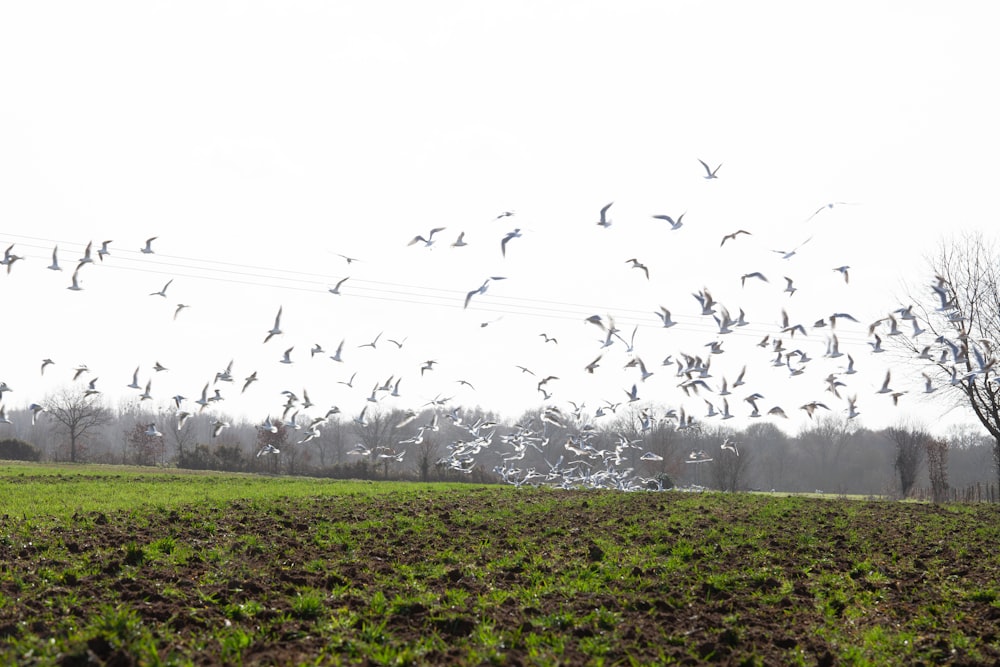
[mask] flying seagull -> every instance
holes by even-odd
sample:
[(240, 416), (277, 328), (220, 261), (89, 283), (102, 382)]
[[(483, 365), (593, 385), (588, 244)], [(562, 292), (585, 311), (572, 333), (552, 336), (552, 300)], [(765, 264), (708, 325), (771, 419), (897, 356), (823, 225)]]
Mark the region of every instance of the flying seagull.
[(439, 232), (444, 230), (446, 227), (438, 227), (430, 230), (430, 231), (426, 238), (421, 235), (415, 236), (407, 245), (413, 245), (419, 242), (423, 242), (426, 247), (430, 247), (434, 242), (434, 235)]
[(155, 236), (147, 239), (144, 246), (141, 250), (142, 253), (147, 254), (153, 254), (154, 252), (152, 248), (152, 242), (159, 237)]
[(350, 277), (345, 277), (338, 281), (334, 287), (328, 290), (331, 294), (341, 295), (340, 288)]
[(706, 172), (706, 179), (717, 179), (717, 172), (722, 165), (721, 163), (717, 166), (716, 166), (714, 170), (710, 168), (708, 164), (703, 161), (704, 160), (699, 159)]
[(672, 217), (668, 215), (653, 215), (652, 217), (655, 219), (663, 220), (667, 222), (671, 225), (671, 230), (676, 230), (680, 228), (683, 224), (682, 220), (686, 212), (680, 215), (676, 220)]
[(166, 291), (173, 281), (171, 278), (163, 287), (160, 291), (156, 292), (150, 293), (150, 295), (158, 295), (165, 298), (166, 296)]
[(61, 271), (62, 267), (59, 266), (57, 256), (58, 247), (57, 245), (53, 247), (52, 256), (52, 264), (47, 267), (48, 269), (57, 271)]
[(723, 236), (720, 247), (725, 244), (727, 240), (736, 240), (737, 236), (741, 234), (749, 235), (752, 233), (742, 229), (740, 229), (732, 233)]
[(279, 309), (275, 318), (274, 324), (272, 328), (268, 333), (266, 337), (263, 342), (267, 343), (273, 336), (278, 335), (283, 333), (280, 328), (280, 321), (282, 314), (283, 307), (279, 307)]
[(600, 211), (600, 220), (596, 224), (605, 228), (610, 227), (612, 223), (610, 219), (607, 218), (607, 213), (608, 209), (612, 206), (614, 202), (612, 202), (604, 206)]
[(507, 233), (501, 241), (501, 246), (502, 254), (505, 258), (506, 247), (507, 243), (512, 239), (522, 237), (520, 228), (516, 228), (512, 231)]

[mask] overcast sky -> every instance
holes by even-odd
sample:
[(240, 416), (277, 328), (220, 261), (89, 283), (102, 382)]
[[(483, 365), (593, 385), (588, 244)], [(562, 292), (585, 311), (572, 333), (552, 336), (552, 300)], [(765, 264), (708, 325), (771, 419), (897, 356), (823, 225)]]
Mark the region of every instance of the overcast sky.
[[(0, 280), (5, 316), (0, 378), (15, 391), (2, 395), (9, 409), (41, 401), (85, 364), (110, 403), (139, 400), (131, 376), (153, 383), (151, 406), (166, 409), (176, 393), (193, 400), (232, 359), (234, 384), (215, 384), (226, 399), (217, 409), (255, 421), (281, 411), (283, 390), (308, 391), (318, 414), (335, 404), (348, 416), (360, 412), (376, 384), (399, 380), (399, 398), (377, 393), (383, 407), (419, 407), (436, 398), (518, 414), (542, 405), (626, 403), (633, 382), (641, 401), (706, 418), (707, 400), (721, 409), (718, 386), (747, 366), (746, 383), (728, 398), (737, 428), (750, 422), (746, 395), (759, 391), (761, 411), (781, 405), (796, 425), (806, 417), (798, 406), (816, 399), (843, 413), (848, 404), (825, 391), (825, 376), (843, 370), (846, 360), (824, 358), (829, 332), (810, 325), (834, 312), (849, 312), (862, 322), (838, 325), (841, 346), (864, 372), (845, 378), (844, 396), (857, 395), (860, 422), (875, 429), (911, 415), (928, 423), (960, 419), (942, 395), (923, 396), (919, 366), (871, 351), (868, 324), (905, 304), (907, 286), (927, 293), (927, 260), (944, 234), (968, 228), (994, 234), (999, 104), (992, 82), (1000, 56), (993, 3), (496, 2), (92, 3), (5, 3), (0, 14), (0, 245), (21, 257)], [(685, 354), (712, 357), (710, 391), (685, 395), (672, 363)], [(691, 294), (706, 289), (735, 316), (742, 307), (751, 325), (722, 336)], [(766, 334), (812, 356), (800, 376), (771, 363), (777, 354), (756, 345)], [(79, 291), (66, 289), (86, 245), (106, 240), (111, 254), (79, 269)], [(584, 320), (592, 315), (613, 319), (623, 339), (602, 348), (606, 333)], [(875, 393), (889, 369), (900, 403)], [(809, 334), (780, 334), (782, 309)], [(654, 374), (645, 381), (625, 363), (637, 355)], [(679, 325), (665, 330), (654, 312), (668, 308)], [(281, 307), (283, 333), (263, 342)], [(441, 226), (432, 246), (409, 241)], [(685, 214), (681, 228), (651, 216)], [(240, 395), (242, 380), (254, 371), (261, 380)], [(56, 244), (61, 271), (47, 270)], [(724, 354), (708, 355), (712, 341), (723, 341)], [(600, 354), (603, 360), (592, 375), (583, 368)], [(608, 227), (595, 224), (610, 201)], [(343, 339), (342, 363), (329, 358)], [(759, 270), (768, 283), (740, 277)], [(486, 291), (463, 303), (490, 276)], [(719, 169), (711, 180), (699, 160)], [(849, 265), (850, 283), (834, 268)], [(138, 252), (154, 236), (152, 255)], [(724, 234), (749, 231), (720, 245)]]

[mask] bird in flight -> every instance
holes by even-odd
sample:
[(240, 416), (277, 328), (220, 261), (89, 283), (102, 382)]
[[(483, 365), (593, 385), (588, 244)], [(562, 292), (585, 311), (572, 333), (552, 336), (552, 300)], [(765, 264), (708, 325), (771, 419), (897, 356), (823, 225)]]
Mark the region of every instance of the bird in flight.
[(163, 287), (160, 291), (156, 292), (150, 293), (150, 295), (158, 295), (165, 298), (166, 296), (166, 291), (173, 281), (171, 278)]
[(647, 266), (639, 262), (639, 260), (635, 258), (627, 259), (625, 263), (631, 263), (633, 268), (641, 269), (644, 273), (646, 278), (649, 279), (649, 271)]
[(611, 226), (612, 222), (607, 216), (608, 209), (612, 206), (614, 202), (611, 202), (603, 207), (600, 211), (600, 220), (595, 224), (606, 228)]
[[(66, 288), (75, 291), (79, 291), (83, 289), (83, 288), (79, 286), (78, 276), (79, 266), (74, 270), (71, 280), (71, 285)], [(8, 272), (9, 270), (9, 264), (8, 266)]]
[(152, 242), (159, 237), (154, 236), (147, 239), (144, 246), (141, 250), (142, 253), (147, 254), (153, 254), (154, 252), (152, 248)]
[(333, 294), (341, 295), (340, 288), (350, 277), (346, 277), (339, 280), (333, 288), (329, 288), (329, 292)]
[(267, 343), (273, 336), (278, 335), (283, 333), (280, 328), (280, 320), (282, 315), (282, 311), (283, 307), (279, 307), (279, 309), (275, 318), (274, 324), (272, 328), (268, 333), (265, 339), (264, 338), (264, 343)]
[(798, 250), (812, 239), (812, 236), (807, 238), (807, 239), (791, 250), (772, 250), (776, 253), (781, 255), (783, 259), (789, 259), (795, 255)]
[(704, 160), (699, 159), (699, 161), (704, 168), (706, 172), (706, 179), (717, 179), (717, 172), (722, 165), (721, 163), (717, 166), (716, 166), (714, 170), (710, 168), (708, 164), (703, 161)]
[(514, 238), (518, 238), (522, 236), (520, 228), (516, 228), (512, 231), (507, 233), (501, 241), (501, 246), (502, 254), (505, 258), (506, 246), (509, 241)]
[(57, 271), (61, 271), (62, 267), (59, 266), (57, 256), (58, 247), (57, 245), (53, 247), (52, 256), (52, 264), (47, 267), (48, 269)]
[(671, 230), (676, 230), (680, 228), (683, 224), (682, 220), (686, 212), (680, 215), (676, 220), (672, 217), (668, 215), (653, 215), (652, 217), (655, 219), (663, 220), (667, 222), (671, 225)]
[(485, 294), (491, 281), (500, 280), (504, 280), (506, 277), (495, 276), (491, 276), (484, 281), (481, 286), (468, 292), (466, 296), (463, 308), (467, 308), (472, 297), (477, 294)]
[(725, 244), (727, 240), (735, 240), (739, 235), (743, 234), (747, 235), (751, 235), (751, 233), (742, 229), (740, 229), (732, 233), (724, 235), (720, 244), (720, 248)]
[(424, 236), (420, 235), (415, 236), (407, 245), (413, 245), (419, 242), (423, 242), (426, 247), (430, 247), (434, 242), (434, 235), (439, 232), (443, 231), (446, 227), (438, 227), (430, 230), (426, 238)]

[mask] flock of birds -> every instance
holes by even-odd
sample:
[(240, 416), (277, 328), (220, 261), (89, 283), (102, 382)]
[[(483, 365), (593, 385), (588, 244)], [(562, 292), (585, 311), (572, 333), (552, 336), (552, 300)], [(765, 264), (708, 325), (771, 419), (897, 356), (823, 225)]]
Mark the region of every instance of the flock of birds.
[[(542, 407), (534, 416), (511, 426), (480, 418), (467, 422), (452, 397), (437, 396), (419, 406), (413, 405), (395, 426), (401, 434), (392, 447), (357, 445), (350, 454), (382, 461), (405, 462), (408, 450), (439, 430), (443, 419), (454, 425), (462, 436), (447, 444), (438, 464), (466, 474), (478, 466), (491, 470), (507, 483), (630, 489), (661, 488), (653, 472), (663, 467), (663, 457), (646, 448), (643, 436), (655, 428), (694, 429), (706, 424), (739, 418), (789, 419), (789, 408), (769, 403), (760, 387), (751, 389), (758, 370), (744, 354), (738, 374), (718, 373), (712, 363), (727, 351), (728, 336), (760, 328), (742, 308), (729, 308), (704, 287), (691, 292), (689, 321), (680, 323), (672, 310), (657, 303), (649, 309), (650, 323), (636, 323), (630, 332), (619, 327), (613, 314), (589, 314), (580, 317), (581, 330), (598, 333), (593, 350), (576, 363), (581, 379), (593, 376), (612, 363), (633, 376), (632, 383), (614, 390), (597, 407), (555, 397), (556, 383), (580, 381), (512, 364), (511, 373), (530, 377)], [(939, 300), (935, 310), (939, 332), (914, 305), (897, 306), (866, 325), (849, 312), (838, 311), (811, 321), (798, 321), (783, 307), (778, 325), (767, 329), (756, 344), (761, 362), (794, 378), (809, 374), (819, 358), (839, 365), (812, 386), (817, 393), (795, 406), (811, 419), (819, 412), (841, 411), (849, 420), (860, 416), (858, 389), (849, 385), (859, 354), (880, 355), (887, 339), (907, 340), (896, 348), (927, 364), (922, 392), (930, 394), (946, 384), (972, 383), (979, 379), (1000, 383), (992, 371), (996, 360), (988, 342), (969, 337), (951, 286), (941, 277), (929, 286)], [(281, 391), (280, 419), (267, 415), (256, 428), (274, 434), (282, 424), (296, 435), (286, 446), (300, 447), (321, 436), (322, 429), (345, 418), (361, 431), (370, 425), (369, 409), (378, 410), (388, 398), (399, 399), (404, 370), (376, 382), (358, 409), (342, 411), (336, 404), (321, 410), (322, 416), (305, 417), (315, 405), (307, 392)], [(225, 388), (236, 384), (244, 395), (262, 378), (256, 370), (238, 378), (231, 362), (201, 387), (193, 401), (180, 394), (168, 398), (178, 428), (223, 400)], [(705, 329), (713, 334), (697, 351), (677, 350), (652, 363), (636, 338), (640, 328), (670, 330), (679, 325), (681, 330)], [(602, 423), (624, 406), (636, 406), (639, 438), (618, 434), (615, 446), (601, 446)], [(66, 290), (82, 291), (81, 273), (113, 258), (113, 241), (106, 240), (94, 251), (91, 242), (75, 264)], [(678, 391), (674, 406), (652, 404), (641, 395), (653, 375)], [(261, 323), (260, 340), (265, 346), (284, 337), (284, 305), (278, 305), (272, 319)], [(461, 308), (466, 311), (506, 276), (492, 275), (461, 294)], [(139, 366), (127, 384), (140, 404), (155, 404), (151, 379), (141, 383)], [(839, 337), (847, 321), (867, 337), (861, 351), (842, 351)], [(895, 387), (891, 368), (874, 394), (897, 405), (909, 390)], [(72, 382), (85, 382), (84, 395), (99, 395), (98, 378), (83, 364), (73, 368)], [(17, 280), (23, 258), (10, 243), (1, 262), (10, 280)], [(433, 249), (447, 228), (440, 226), (413, 237), (406, 245)], [(772, 285), (772, 277), (759, 270), (739, 275), (740, 290)], [(318, 342), (310, 350), (310, 356), (345, 364), (345, 339), (330, 353)], [(512, 243), (523, 238), (523, 229), (516, 227), (498, 236), (500, 257), (506, 259)], [(745, 243), (755, 231), (742, 228), (723, 234), (717, 248)], [(768, 249), (779, 261), (790, 262), (813, 238), (812, 233), (800, 243), (787, 249)], [(679, 215), (653, 214), (651, 219), (668, 224), (670, 232), (682, 233), (686, 212)], [(651, 268), (636, 256), (618, 260), (649, 282)], [(429, 358), (409, 371), (421, 378), (437, 372), (438, 358)], [(612, 202), (599, 209), (595, 225), (607, 231), (612, 227)], [(714, 456), (739, 456), (738, 442), (723, 437)], [(542, 346), (561, 347), (560, 341), (549, 332), (529, 332)], [(2, 399), (13, 388), (0, 381), (0, 424), (11, 422)], [(221, 413), (211, 421), (212, 438), (232, 424)], [(850, 265), (830, 267), (842, 285), (850, 285)], [(269, 443), (255, 452), (257, 457), (281, 456), (281, 447)], [(792, 277), (781, 275), (787, 300), (799, 291)], [(33, 425), (46, 410), (44, 401), (28, 405)], [(718, 180), (721, 164), (713, 168), (701, 160), (706, 181)], [(292, 365), (295, 345), (284, 348), (276, 363)], [(49, 271), (61, 272), (59, 247), (53, 247)], [(834, 202), (817, 208), (805, 223), (827, 211), (849, 202)], [(345, 276), (327, 291), (340, 297), (347, 292)], [(148, 296), (167, 299), (173, 278)], [(463, 230), (450, 245), (457, 250), (470, 245)], [(154, 255), (154, 235), (138, 248), (143, 255)], [(146, 433), (153, 438), (164, 436), (155, 421), (149, 421)], [(691, 462), (711, 461), (711, 454), (692, 452)], [(401, 350), (407, 337), (388, 338), (384, 341)], [(805, 341), (818, 332), (824, 339), (819, 349)], [(357, 372), (337, 383), (353, 390)], [(377, 348), (383, 333), (356, 348)], [(175, 321), (189, 305), (178, 302), (172, 309)], [(515, 217), (514, 211), (502, 211), (495, 223)], [(39, 359), (42, 376), (55, 361)], [(455, 382), (473, 390), (471, 381), (457, 378)], [(350, 266), (359, 259), (339, 255)], [(157, 360), (154, 373), (168, 370)], [(525, 461), (544, 461), (544, 465), (521, 465)], [(662, 400), (663, 387), (652, 393)], [(700, 415), (691, 406), (704, 405)]]

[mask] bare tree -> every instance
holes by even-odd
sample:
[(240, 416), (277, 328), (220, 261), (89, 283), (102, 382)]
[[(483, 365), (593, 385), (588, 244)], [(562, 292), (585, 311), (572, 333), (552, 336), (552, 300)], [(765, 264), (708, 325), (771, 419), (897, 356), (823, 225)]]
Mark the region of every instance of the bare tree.
[(720, 445), (709, 447), (707, 452), (714, 457), (710, 469), (714, 486), (721, 490), (730, 492), (740, 490), (749, 465), (750, 455), (750, 450), (731, 438), (725, 438)]
[(798, 443), (813, 459), (809, 470), (802, 471), (804, 477), (814, 483), (810, 486), (828, 487), (831, 482), (838, 482), (830, 477), (858, 428), (853, 420), (847, 419), (844, 415), (832, 414), (819, 415), (798, 434)]
[(918, 470), (923, 458), (928, 442), (932, 439), (924, 429), (911, 427), (901, 424), (883, 430), (883, 435), (893, 443), (895, 449), (894, 462), (894, 468), (899, 476), (901, 498), (907, 498), (916, 480)]
[(151, 434), (148, 429), (148, 424), (136, 423), (126, 439), (132, 460), (136, 465), (145, 466), (155, 465), (162, 457), (164, 444), (162, 435)]
[[(934, 278), (920, 292), (920, 296), (913, 297), (914, 307), (907, 315), (922, 317), (937, 347), (931, 356), (927, 367), (933, 370), (933, 375), (928, 374), (928, 392), (938, 388), (955, 396), (958, 403), (969, 407), (993, 438), (995, 471), (1000, 479), (1000, 376), (994, 369), (996, 360), (993, 353), (1000, 345), (1000, 256), (994, 243), (985, 238), (982, 232), (968, 232), (960, 236), (942, 240), (936, 254), (928, 259)], [(901, 343), (916, 351), (916, 337), (895, 336)]]
[(948, 452), (949, 446), (948, 441), (944, 439), (928, 438), (925, 444), (926, 450), (928, 474), (931, 487), (933, 502), (938, 503), (945, 502), (948, 498)]
[(68, 439), (70, 462), (77, 462), (82, 443), (87, 435), (110, 423), (113, 415), (103, 404), (100, 394), (86, 392), (76, 387), (64, 387), (45, 398), (44, 404), (51, 419), (55, 422), (57, 430)]

